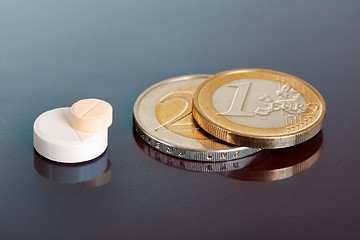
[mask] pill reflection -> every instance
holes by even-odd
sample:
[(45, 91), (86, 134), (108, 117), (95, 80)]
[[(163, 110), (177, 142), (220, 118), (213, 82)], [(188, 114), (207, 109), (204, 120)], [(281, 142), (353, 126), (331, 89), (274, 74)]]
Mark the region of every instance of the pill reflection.
[(62, 183), (73, 184), (80, 183), (85, 186), (100, 186), (105, 184), (109, 182), (111, 177), (111, 163), (107, 156), (107, 151), (98, 157), (88, 162), (83, 163), (67, 164), (55, 162), (47, 159), (42, 156), (34, 150), (34, 167), (37, 173), (43, 177), (56, 182)]
[(230, 161), (218, 162), (210, 162), (196, 161), (186, 160), (167, 155), (147, 145), (135, 132), (133, 133), (135, 141), (141, 150), (155, 160), (172, 167), (177, 168), (184, 170), (202, 172), (218, 172), (234, 170), (240, 169), (248, 164), (255, 158), (255, 154), (242, 158)]
[(88, 187), (95, 187), (102, 186), (108, 183), (111, 179), (111, 174), (112, 166), (110, 161), (108, 159), (107, 164), (107, 166), (103, 174), (96, 178), (91, 180), (80, 183), (81, 184)]
[(317, 162), (321, 155), (323, 138), (321, 131), (316, 136), (309, 140), (295, 146), (282, 149), (266, 150), (262, 150), (260, 153), (256, 154), (256, 158), (247, 166), (240, 170), (226, 172), (220, 173), (221, 175), (235, 179), (251, 181), (273, 181), (288, 178), (309, 169), (313, 164)]

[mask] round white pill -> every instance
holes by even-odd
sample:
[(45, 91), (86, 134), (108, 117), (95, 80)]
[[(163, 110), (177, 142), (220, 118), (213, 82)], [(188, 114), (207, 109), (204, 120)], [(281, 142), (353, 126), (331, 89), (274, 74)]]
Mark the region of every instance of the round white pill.
[(106, 150), (108, 141), (108, 133), (107, 129), (96, 133), (89, 133), (78, 131), (71, 126), (70, 119), (71, 112), (69, 107), (64, 107), (51, 110), (43, 113), (34, 121), (34, 148), (39, 154), (53, 161), (65, 163), (77, 163), (91, 160), (101, 155)]

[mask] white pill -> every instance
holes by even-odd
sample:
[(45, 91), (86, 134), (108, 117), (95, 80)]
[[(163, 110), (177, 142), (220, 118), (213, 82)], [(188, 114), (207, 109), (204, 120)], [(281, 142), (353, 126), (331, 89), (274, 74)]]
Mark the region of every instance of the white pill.
[(70, 123), (70, 116), (71, 114), (69, 106), (64, 108), (58, 108), (43, 113), (34, 121), (34, 148), (39, 154), (53, 161), (65, 163), (77, 163), (91, 160), (101, 155), (106, 150), (108, 142), (108, 133), (107, 129), (96, 133), (88, 133), (75, 130)]

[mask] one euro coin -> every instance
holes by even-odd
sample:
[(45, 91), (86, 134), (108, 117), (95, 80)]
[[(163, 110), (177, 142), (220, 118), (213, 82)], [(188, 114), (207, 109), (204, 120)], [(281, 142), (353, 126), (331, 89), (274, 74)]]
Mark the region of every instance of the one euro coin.
[(277, 71), (261, 69), (242, 69), (224, 72), (214, 75), (200, 84), (194, 95), (193, 114), (196, 121), (204, 130), (217, 138), (232, 144), (256, 148), (270, 149), (288, 147), (301, 143), (315, 136), (321, 129), (325, 115), (325, 102), (320, 93), (308, 83), (297, 77)]

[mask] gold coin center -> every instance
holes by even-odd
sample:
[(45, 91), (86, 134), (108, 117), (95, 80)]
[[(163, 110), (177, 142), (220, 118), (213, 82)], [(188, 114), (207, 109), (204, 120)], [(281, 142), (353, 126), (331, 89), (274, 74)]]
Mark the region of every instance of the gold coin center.
[(212, 98), (213, 104), (218, 114), (233, 122), (246, 126), (260, 128), (278, 128), (290, 125), (298, 120), (305, 113), (306, 107), (306, 102), (299, 92), (287, 85), (284, 85), (274, 81), (259, 79), (242, 79), (240, 80), (236, 80), (222, 86), (216, 90)]
[(155, 110), (155, 114), (157, 119), (161, 125), (154, 130), (158, 131), (170, 131), (174, 133), (185, 137), (194, 139), (199, 140), (208, 140), (208, 137), (205, 136), (199, 128), (192, 116), (192, 99), (196, 88), (191, 88), (187, 89), (183, 89), (174, 91), (168, 94), (161, 99), (156, 105)]

